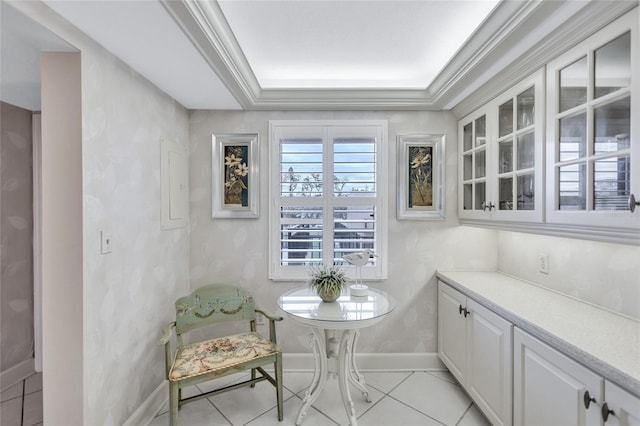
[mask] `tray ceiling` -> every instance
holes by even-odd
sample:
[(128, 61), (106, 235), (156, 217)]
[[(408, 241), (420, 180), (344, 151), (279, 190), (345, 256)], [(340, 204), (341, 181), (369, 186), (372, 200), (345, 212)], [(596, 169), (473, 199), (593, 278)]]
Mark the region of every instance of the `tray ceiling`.
[[(224, 0), (187, 0), (87, 1), (43, 0), (45, 4), (189, 109), (452, 109), (475, 93), (497, 88), (524, 76), (557, 52), (547, 47), (554, 38), (566, 42), (596, 30), (599, 23), (638, 3), (622, 2), (613, 6), (609, 2), (462, 0), (387, 1), (383, 0), (326, 1)], [(29, 2), (8, 2), (28, 14)], [(495, 83), (495, 76), (506, 75), (500, 84)], [(3, 25), (3, 53), (5, 35)]]

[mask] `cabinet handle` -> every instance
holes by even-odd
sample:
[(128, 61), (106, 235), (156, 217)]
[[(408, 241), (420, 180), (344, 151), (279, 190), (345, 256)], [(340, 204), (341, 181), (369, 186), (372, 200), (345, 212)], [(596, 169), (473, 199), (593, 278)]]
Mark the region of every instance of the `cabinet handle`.
[(491, 202), (487, 203), (483, 201), (482, 203), (482, 207), (483, 211), (486, 211), (487, 209), (490, 211), (496, 206)]
[(466, 318), (468, 314), (472, 313), (466, 307), (462, 308), (464, 307), (460, 304), (459, 305), (459, 314), (464, 314), (465, 319)]
[(640, 202), (636, 201), (634, 194), (631, 194), (629, 197), (628, 202), (628, 206), (630, 211), (633, 212), (635, 211), (636, 206), (640, 206)]
[(585, 392), (583, 398), (585, 409), (589, 409), (591, 402), (596, 402), (596, 399), (590, 396), (590, 394), (588, 390), (586, 391)]
[(608, 419), (609, 415), (611, 415), (615, 416), (614, 410), (610, 410), (607, 403), (605, 402), (602, 407), (601, 413), (602, 415), (603, 422), (606, 422)]

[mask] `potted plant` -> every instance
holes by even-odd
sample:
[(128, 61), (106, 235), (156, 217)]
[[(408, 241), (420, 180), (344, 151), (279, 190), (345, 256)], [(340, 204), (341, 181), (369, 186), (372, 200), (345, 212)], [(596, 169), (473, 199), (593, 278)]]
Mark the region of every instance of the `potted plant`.
[(346, 282), (345, 272), (340, 265), (323, 265), (319, 266), (315, 266), (310, 269), (310, 277), (309, 285), (320, 297), (325, 302), (335, 302), (340, 295)]

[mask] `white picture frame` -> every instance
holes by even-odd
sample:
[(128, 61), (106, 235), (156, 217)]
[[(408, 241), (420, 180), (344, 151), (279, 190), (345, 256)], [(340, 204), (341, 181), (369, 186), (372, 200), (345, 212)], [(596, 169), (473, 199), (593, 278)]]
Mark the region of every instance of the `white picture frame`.
[(445, 195), (444, 186), (445, 180), (444, 169), (445, 147), (445, 134), (426, 134), (422, 135), (397, 135), (397, 219), (404, 220), (445, 220)]
[(259, 193), (260, 189), (259, 176), (259, 134), (220, 134), (212, 136), (212, 217), (228, 219), (252, 219), (259, 218)]

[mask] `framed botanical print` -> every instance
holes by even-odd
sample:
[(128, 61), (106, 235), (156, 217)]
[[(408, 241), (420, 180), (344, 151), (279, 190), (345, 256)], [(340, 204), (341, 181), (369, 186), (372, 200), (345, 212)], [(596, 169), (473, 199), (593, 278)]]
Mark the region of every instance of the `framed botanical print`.
[(259, 157), (258, 134), (222, 134), (212, 136), (212, 217), (217, 218), (259, 218)]
[(397, 155), (398, 159), (397, 176), (397, 219), (432, 220), (444, 220), (444, 158), (445, 136), (440, 134), (432, 135), (397, 135)]

